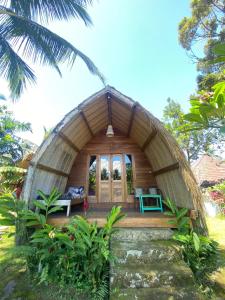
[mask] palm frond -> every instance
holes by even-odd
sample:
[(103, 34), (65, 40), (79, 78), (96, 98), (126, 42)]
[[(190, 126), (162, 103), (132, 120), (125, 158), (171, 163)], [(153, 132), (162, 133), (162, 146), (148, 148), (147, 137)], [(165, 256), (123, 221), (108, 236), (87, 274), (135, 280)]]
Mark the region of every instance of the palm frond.
[[(46, 22), (53, 20), (67, 20), (71, 17), (81, 19), (87, 25), (91, 25), (92, 23), (91, 19), (89, 15), (86, 10), (87, 5), (92, 4), (92, 0), (10, 0), (10, 7), (17, 15), (24, 16), (29, 19), (37, 21)], [(6, 1), (2, 0), (0, 2), (4, 3)]]
[[(85, 63), (91, 73), (98, 76), (104, 83), (104, 78), (92, 61), (84, 54), (64, 39), (41, 25), (31, 20), (26, 19), (22, 17), (11, 14), (4, 16), (4, 23), (0, 24), (0, 33), (2, 36), (2, 40), (8, 40), (13, 47), (22, 54), (25, 59), (31, 59), (33, 62), (54, 67), (61, 76), (61, 73), (58, 64), (61, 63), (68, 62), (68, 65), (72, 66), (77, 56), (79, 56)], [(9, 79), (10, 83), (14, 90), (14, 98), (20, 95), (27, 79), (23, 77), (24, 80), (19, 81), (19, 88), (15, 89), (15, 82), (18, 84), (14, 77), (18, 78), (17, 69), (13, 67), (14, 71), (12, 75), (9, 71), (6, 78)], [(3, 53), (9, 53), (8, 47), (13, 51), (7, 42), (4, 43), (6, 44)], [(32, 75), (28, 72), (28, 80)], [(10, 62), (16, 62), (10, 58)], [(13, 81), (10, 79), (14, 74)], [(5, 60), (1, 60), (3, 65)], [(0, 41), (0, 47), (1, 45), (1, 39)]]
[(21, 94), (26, 86), (27, 82), (35, 82), (35, 75), (31, 69), (20, 57), (12, 48), (5, 38), (2, 36), (1, 29), (1, 24), (0, 26), (0, 68), (1, 76), (5, 77), (5, 79), (9, 82), (9, 86), (13, 100), (14, 99), (18, 98)]

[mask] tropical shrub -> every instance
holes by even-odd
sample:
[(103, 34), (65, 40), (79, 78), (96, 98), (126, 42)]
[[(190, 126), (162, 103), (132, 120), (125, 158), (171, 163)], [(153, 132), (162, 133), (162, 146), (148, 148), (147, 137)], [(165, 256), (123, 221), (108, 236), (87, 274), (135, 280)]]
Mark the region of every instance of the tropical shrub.
[(7, 226), (15, 226), (15, 231), (11, 231), (9, 235), (9, 237), (13, 235), (17, 235), (15, 240), (17, 245), (19, 242), (23, 242), (26, 240), (27, 236), (27, 232), (25, 224), (25, 220), (23, 220), (24, 213), (27, 209), (27, 205), (24, 201), (20, 200), (19, 200), (11, 193), (6, 193), (1, 195), (0, 196), (0, 214), (1, 216), (0, 221), (0, 225)]
[(176, 204), (170, 199), (166, 199), (165, 203), (170, 210), (171, 211), (163, 213), (169, 216), (174, 217), (174, 220), (169, 221), (169, 222), (177, 225), (177, 229), (173, 235), (173, 239), (177, 241), (181, 247), (183, 258), (188, 265), (191, 269), (197, 282), (198, 283), (203, 286), (206, 286), (208, 277), (211, 273), (217, 269), (218, 247), (218, 243), (211, 239), (205, 236), (197, 234), (191, 227), (190, 219), (187, 215), (188, 211), (186, 208), (177, 208)]
[(171, 224), (176, 225), (179, 232), (184, 234), (189, 232), (190, 228), (190, 217), (187, 216), (188, 212), (188, 209), (186, 208), (178, 208), (175, 203), (171, 199), (167, 198), (164, 202), (164, 204), (168, 207), (170, 211), (166, 211), (164, 214), (168, 216), (172, 217), (174, 218), (168, 221)]
[[(77, 293), (86, 293), (86, 299), (104, 299), (108, 292), (108, 283), (109, 263), (113, 262), (115, 258), (111, 254), (109, 246), (111, 234), (115, 231), (114, 225), (124, 216), (121, 212), (121, 207), (113, 207), (106, 220), (106, 224), (102, 228), (98, 228), (97, 223), (89, 223), (85, 218), (78, 216), (72, 218), (69, 224), (62, 227), (55, 227), (47, 223), (48, 216), (52, 213), (62, 209), (53, 205), (60, 195), (55, 189), (47, 196), (39, 190), (38, 193), (42, 201), (36, 200), (33, 201), (34, 206), (40, 210), (40, 212), (24, 209), (19, 212), (17, 217), (21, 222), (25, 222), (26, 227), (35, 228), (30, 236), (26, 245), (21, 247), (26, 258), (28, 268), (33, 279), (39, 284), (52, 284), (63, 289), (73, 287)], [(9, 203), (23, 203), (20, 201), (10, 196)], [(16, 221), (12, 218), (10, 210), (10, 221), (13, 226)], [(8, 196), (3, 196), (5, 202)], [(6, 208), (11, 210), (11, 204)]]
[(218, 267), (217, 263), (218, 247), (218, 243), (205, 236), (199, 235), (193, 231), (191, 231), (190, 234), (185, 234), (187, 235), (177, 233), (172, 237), (179, 242), (182, 248), (182, 251), (185, 262), (187, 263), (193, 272), (194, 275), (197, 282), (201, 283), (199, 284), (207, 283), (208, 276)]

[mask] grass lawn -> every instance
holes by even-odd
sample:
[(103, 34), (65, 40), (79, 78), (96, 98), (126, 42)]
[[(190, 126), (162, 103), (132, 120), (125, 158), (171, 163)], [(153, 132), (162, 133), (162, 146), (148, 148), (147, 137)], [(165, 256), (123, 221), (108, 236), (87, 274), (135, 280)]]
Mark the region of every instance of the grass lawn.
[(215, 288), (216, 298), (214, 299), (225, 299), (225, 217), (218, 217), (214, 218), (210, 217), (212, 218), (207, 218), (207, 223), (210, 237), (217, 241), (219, 244), (220, 253), (219, 260), (220, 269), (211, 276), (211, 280), (215, 285), (214, 290)]
[[(25, 267), (25, 261), (14, 252), (12, 252), (14, 241), (13, 237), (7, 239), (6, 235), (0, 235), (0, 300), (45, 300), (60, 299), (65, 300), (88, 299), (85, 297), (78, 297), (74, 296), (74, 291), (70, 293), (70, 291), (66, 292), (64, 296), (60, 297), (58, 292), (58, 288), (54, 287), (49, 288), (44, 286), (34, 287), (30, 280)], [(210, 237), (214, 239), (219, 243), (220, 249), (219, 263), (220, 269), (211, 276), (211, 280), (214, 287), (215, 295), (213, 299), (220, 300), (225, 299), (225, 217), (221, 218), (217, 217), (218, 218), (208, 218), (207, 221)]]

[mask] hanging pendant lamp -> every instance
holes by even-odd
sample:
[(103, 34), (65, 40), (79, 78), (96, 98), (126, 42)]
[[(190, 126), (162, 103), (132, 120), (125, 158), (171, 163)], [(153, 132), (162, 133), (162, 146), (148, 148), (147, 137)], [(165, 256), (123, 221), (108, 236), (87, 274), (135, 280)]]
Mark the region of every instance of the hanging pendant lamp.
[(112, 118), (111, 103), (111, 96), (109, 92), (106, 95), (108, 107), (108, 125), (106, 133), (107, 138), (108, 137), (113, 137), (114, 135), (114, 133), (112, 125)]
[(109, 137), (113, 137), (114, 135), (114, 133), (112, 125), (109, 124), (107, 129), (106, 136)]

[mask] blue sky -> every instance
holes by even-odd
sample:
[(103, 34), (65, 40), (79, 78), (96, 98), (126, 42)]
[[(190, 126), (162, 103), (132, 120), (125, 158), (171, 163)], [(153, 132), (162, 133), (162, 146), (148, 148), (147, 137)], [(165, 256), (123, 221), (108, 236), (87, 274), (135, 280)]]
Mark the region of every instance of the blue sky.
[[(178, 41), (178, 24), (183, 17), (190, 14), (189, 5), (189, 0), (100, 0), (95, 2), (89, 9), (94, 25), (88, 28), (80, 21), (74, 20), (68, 23), (65, 22), (50, 24), (51, 29), (71, 42), (91, 58), (106, 77), (107, 83), (133, 99), (139, 102), (156, 116), (161, 119), (163, 109), (166, 104), (166, 99), (170, 97), (180, 102), (184, 110), (188, 110), (188, 97), (196, 90), (196, 67), (187, 56)], [(34, 66), (38, 80), (36, 85), (28, 88), (16, 104), (10, 103), (10, 107), (15, 113), (17, 119), (32, 122), (33, 133), (25, 136), (39, 145), (43, 137), (43, 126), (50, 128), (57, 124), (66, 113), (75, 107), (86, 98), (103, 87), (99, 79), (91, 75), (82, 61), (78, 59), (72, 69), (62, 66), (63, 78), (59, 77), (55, 71), (47, 67)], [(7, 84), (0, 79), (0, 92), (8, 95)]]

